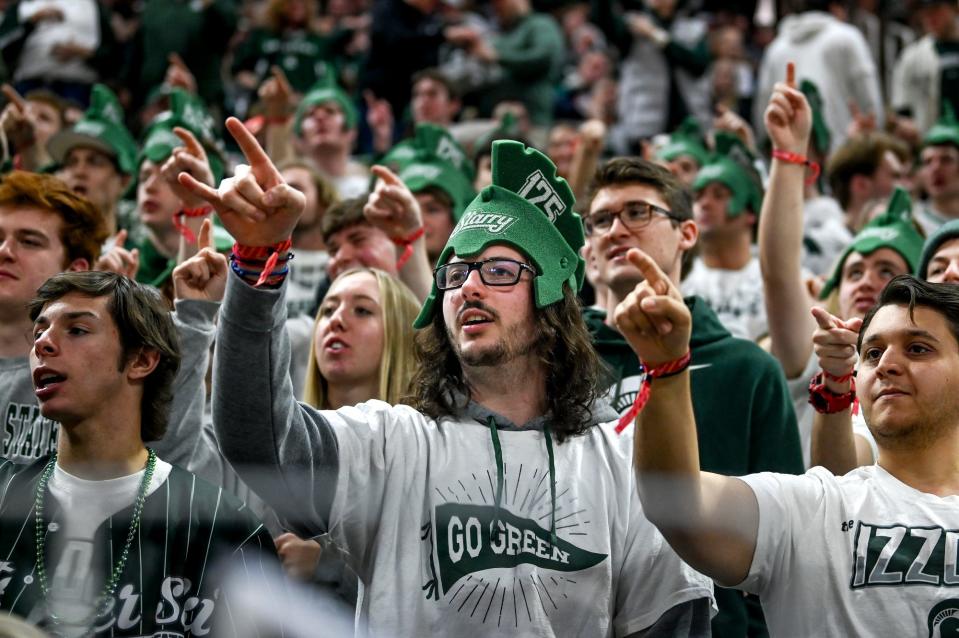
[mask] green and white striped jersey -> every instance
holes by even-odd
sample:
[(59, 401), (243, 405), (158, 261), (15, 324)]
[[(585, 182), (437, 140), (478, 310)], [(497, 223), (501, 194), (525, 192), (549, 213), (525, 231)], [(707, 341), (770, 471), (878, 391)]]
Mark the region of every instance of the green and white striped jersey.
[[(252, 578), (258, 578), (265, 568), (264, 561), (276, 561), (275, 545), (266, 529), (250, 512), (246, 506), (227, 493), (175, 465), (166, 480), (145, 499), (140, 527), (135, 535), (113, 599), (93, 623), (91, 635), (146, 636), (161, 633), (172, 636), (206, 636), (216, 624), (224, 635), (235, 635), (228, 600), (222, 592), (218, 572), (227, 567), (239, 567)], [(23, 616), (37, 625), (50, 627), (47, 606), (37, 578), (37, 546), (35, 528), (35, 498), (37, 483), (48, 459), (42, 459), (26, 467), (5, 461), (0, 464), (0, 609)], [(83, 598), (95, 599), (126, 542), (133, 510), (132, 504), (101, 523), (95, 534), (92, 563), (100, 567), (95, 574), (77, 573), (72, 578), (80, 588), (87, 588)], [(49, 574), (53, 565), (61, 565), (71, 545), (58, 539), (64, 514), (47, 491), (44, 509), (46, 567)], [(69, 634), (86, 633), (82, 628), (67, 628)]]

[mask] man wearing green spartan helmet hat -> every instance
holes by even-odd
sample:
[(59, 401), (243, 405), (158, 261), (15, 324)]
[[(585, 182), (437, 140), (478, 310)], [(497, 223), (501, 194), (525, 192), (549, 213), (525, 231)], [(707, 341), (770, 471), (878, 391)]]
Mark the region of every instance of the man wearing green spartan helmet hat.
[(106, 218), (110, 235), (118, 231), (119, 202), (136, 169), (135, 162), (138, 146), (123, 123), (123, 111), (118, 99), (105, 85), (95, 85), (92, 90), (90, 106), (79, 121), (70, 129), (63, 129), (48, 141), (47, 150), (54, 161), (59, 167), (58, 176), (66, 182), (73, 192), (90, 200)]
[(683, 295), (698, 295), (716, 312), (723, 325), (736, 337), (755, 340), (767, 333), (767, 323), (759, 261), (752, 251), (762, 200), (763, 191), (760, 178), (751, 165), (752, 157), (738, 139), (727, 133), (721, 132), (716, 134), (716, 152), (699, 171), (692, 185), (695, 194), (694, 217), (699, 229), (700, 254), (682, 284)]
[[(214, 406), (221, 448), (236, 468), (258, 467), (259, 472), (241, 473), (301, 537), (327, 533), (360, 576), (366, 594), (359, 610), (360, 635), (456, 635), (630, 636), (635, 635), (701, 636), (708, 633), (711, 584), (684, 565), (645, 519), (635, 493), (630, 458), (631, 435), (618, 436), (612, 428), (615, 415), (597, 403), (601, 369), (581, 319), (575, 293), (583, 277), (583, 230), (568, 186), (544, 154), (504, 140), (492, 148), (493, 183), (468, 205), (440, 257), (429, 297), (417, 319), (416, 364), (411, 393), (403, 406), (374, 401), (334, 411), (319, 411), (294, 401), (289, 376), (289, 341), (282, 321), (286, 284), (282, 273), (264, 287), (254, 287), (256, 272), (229, 273), (219, 327)], [(277, 177), (253, 138), (231, 121), (230, 128), (246, 152), (252, 173), (277, 206), (255, 223), (224, 211), (223, 222), (242, 246), (271, 246), (286, 238), (303, 204)], [(241, 194), (227, 183), (208, 200), (222, 209), (221, 199)]]

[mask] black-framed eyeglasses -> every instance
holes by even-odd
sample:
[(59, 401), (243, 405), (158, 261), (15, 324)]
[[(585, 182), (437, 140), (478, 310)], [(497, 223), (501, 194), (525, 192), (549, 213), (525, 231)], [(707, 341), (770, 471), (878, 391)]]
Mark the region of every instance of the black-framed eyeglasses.
[(614, 219), (618, 217), (629, 230), (639, 230), (650, 224), (655, 214), (659, 214), (676, 221), (682, 221), (682, 219), (668, 210), (645, 201), (640, 200), (628, 202), (618, 211), (604, 210), (599, 210), (585, 217), (584, 224), (586, 234), (603, 233), (607, 232), (611, 229)]
[(494, 258), (476, 262), (455, 262), (447, 263), (437, 267), (434, 271), (434, 278), (437, 288), (441, 291), (458, 288), (464, 285), (473, 270), (478, 270), (483, 283), (489, 286), (509, 286), (518, 283), (524, 270), (536, 275), (536, 271), (530, 266), (512, 259), (504, 258)]

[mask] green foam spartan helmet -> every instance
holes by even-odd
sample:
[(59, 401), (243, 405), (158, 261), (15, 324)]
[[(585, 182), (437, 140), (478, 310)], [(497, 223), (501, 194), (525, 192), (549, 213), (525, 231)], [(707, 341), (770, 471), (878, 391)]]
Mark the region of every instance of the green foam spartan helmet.
[(831, 142), (831, 133), (826, 123), (823, 115), (824, 111), (824, 103), (820, 92), (816, 84), (810, 80), (804, 79), (800, 82), (799, 89), (805, 96), (812, 112), (812, 137), (815, 148), (820, 153), (824, 155), (828, 153)]
[(336, 83), (335, 71), (329, 63), (324, 63), (325, 72), (303, 97), (295, 112), (294, 119), (294, 133), (300, 135), (303, 120), (313, 107), (326, 102), (334, 102), (338, 104), (343, 113), (347, 128), (351, 129), (356, 128), (358, 119), (357, 111), (351, 98)]
[(934, 126), (929, 129), (922, 141), (922, 147), (933, 145), (943, 145), (950, 144), (959, 147), (959, 122), (957, 122), (954, 111), (950, 102), (946, 100), (943, 100), (941, 116)]
[(98, 84), (92, 87), (90, 105), (80, 120), (71, 128), (62, 130), (49, 140), (47, 149), (56, 163), (62, 165), (73, 148), (85, 146), (95, 148), (116, 158), (117, 165), (121, 173), (128, 175), (135, 173), (137, 148), (136, 142), (123, 123), (124, 115), (122, 107), (116, 96), (106, 85)]
[(381, 163), (398, 173), (417, 160), (417, 156), (431, 156), (447, 162), (465, 175), (471, 183), (475, 177), (472, 164), (466, 152), (445, 127), (429, 123), (416, 124), (414, 136), (396, 145), (382, 158)]
[(429, 187), (437, 188), (447, 194), (452, 203), (452, 213), (454, 221), (459, 221), (466, 207), (475, 196), (472, 167), (465, 152), (445, 128), (430, 124), (419, 124), (413, 138), (394, 148), (384, 160), (385, 164), (393, 169), (412, 192), (417, 193)]
[(716, 134), (716, 149), (708, 163), (699, 170), (691, 189), (696, 193), (712, 183), (724, 184), (732, 193), (727, 212), (732, 216), (740, 215), (747, 207), (758, 216), (762, 205), (763, 191), (760, 179), (752, 165), (753, 159), (752, 155), (739, 139), (734, 135), (722, 131)]
[[(541, 308), (563, 299), (563, 286), (568, 284), (573, 291), (578, 291), (585, 275), (585, 262), (578, 253), (585, 242), (581, 217), (573, 211), (575, 199), (567, 182), (556, 175), (555, 165), (543, 154), (518, 142), (502, 140), (494, 143), (492, 149), (492, 185), (482, 190), (466, 209), (440, 256), (438, 264), (446, 263), (454, 254), (461, 258), (472, 258), (490, 246), (500, 244), (511, 246), (528, 257), (537, 272), (533, 282), (535, 306)], [(430, 325), (441, 295), (434, 282), (431, 292), (414, 324), (417, 329)]]
[(701, 168), (708, 162), (708, 153), (699, 123), (694, 117), (689, 116), (682, 123), (669, 137), (668, 142), (655, 152), (658, 159), (669, 162), (683, 156), (692, 157)]
[(182, 141), (173, 132), (173, 127), (181, 127), (190, 131), (198, 140), (206, 151), (211, 170), (217, 183), (223, 176), (225, 164), (224, 160), (225, 154), (222, 143), (217, 136), (213, 119), (206, 110), (200, 98), (177, 87), (169, 93), (169, 109), (157, 115), (150, 123), (143, 138), (142, 148), (136, 163), (138, 168), (146, 158), (158, 164), (166, 160), (175, 148), (183, 145)]
[(912, 206), (908, 192), (900, 187), (896, 187), (884, 212), (872, 220), (857, 234), (836, 263), (831, 276), (821, 290), (819, 299), (826, 299), (833, 290), (838, 287), (841, 281), (844, 264), (851, 252), (855, 251), (863, 255), (868, 255), (882, 248), (889, 248), (899, 253), (906, 263), (909, 272), (914, 271), (919, 261), (925, 240), (916, 227), (911, 214)]

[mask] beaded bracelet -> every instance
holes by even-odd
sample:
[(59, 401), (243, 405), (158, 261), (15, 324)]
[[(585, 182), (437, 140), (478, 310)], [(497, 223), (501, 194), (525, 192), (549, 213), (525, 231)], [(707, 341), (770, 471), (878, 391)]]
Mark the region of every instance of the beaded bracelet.
[(690, 366), (691, 354), (688, 350), (684, 356), (672, 361), (664, 363), (654, 367), (649, 367), (641, 362), (645, 374), (640, 389), (632, 406), (618, 421), (615, 431), (619, 434), (634, 421), (649, 399), (651, 392), (651, 380), (655, 378), (665, 378), (677, 375), (684, 371)]
[[(245, 246), (238, 243), (234, 244), (231, 263), (255, 263), (262, 259), (266, 259), (259, 277), (253, 287), (258, 287), (266, 283), (270, 278), (280, 258), (280, 253), (287, 253), (287, 261), (290, 257), (289, 253), (293, 239), (289, 238), (271, 246)], [(282, 276), (279, 277), (282, 282)]]

